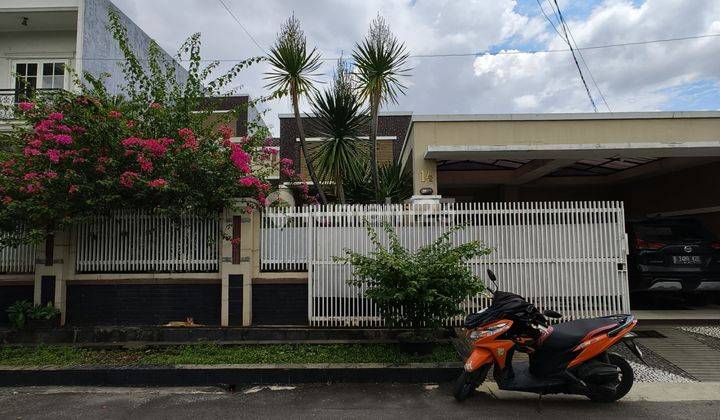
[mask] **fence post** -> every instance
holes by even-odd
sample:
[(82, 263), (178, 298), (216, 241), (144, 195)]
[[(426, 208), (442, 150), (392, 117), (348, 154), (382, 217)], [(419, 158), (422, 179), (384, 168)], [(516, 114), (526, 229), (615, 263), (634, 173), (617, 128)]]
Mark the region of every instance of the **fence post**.
[[(221, 326), (227, 326), (238, 323), (236, 319), (240, 317), (242, 326), (249, 326), (252, 322), (252, 277), (254, 265), (259, 253), (259, 223), (260, 215), (255, 212), (246, 214), (227, 209), (223, 211), (221, 228), (224, 232), (240, 239), (240, 243), (235, 245), (229, 241), (221, 238), (220, 250), (221, 302)], [(242, 299), (231, 297), (231, 292), (239, 290), (238, 277), (242, 277)], [(242, 301), (242, 312), (238, 311), (230, 305)]]
[[(61, 325), (65, 325), (66, 321), (66, 279), (70, 277), (71, 271), (74, 267), (74, 261), (70, 230), (57, 232), (49, 237), (44, 246), (38, 246), (36, 254), (34, 278), (34, 294), (33, 298), (34, 304), (43, 304), (43, 297), (50, 297), (55, 307), (60, 311), (61, 315), (60, 321)], [(52, 278), (51, 283), (54, 287), (54, 292), (48, 296), (43, 289), (43, 279)]]

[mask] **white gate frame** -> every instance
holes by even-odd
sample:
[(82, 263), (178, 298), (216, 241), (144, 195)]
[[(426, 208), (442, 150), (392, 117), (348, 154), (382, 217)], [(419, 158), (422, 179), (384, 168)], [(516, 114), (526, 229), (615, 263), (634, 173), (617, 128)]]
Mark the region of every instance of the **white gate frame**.
[[(594, 201), (590, 202), (529, 202), (440, 204), (432, 206), (366, 205), (307, 207), (289, 210), (276, 210), (262, 216), (271, 218), (283, 213), (304, 220), (303, 229), (297, 229), (307, 247), (301, 255), (292, 253), (296, 246), (287, 247), (282, 257), (272, 262), (281, 268), (284, 258), (296, 265), (300, 259), (307, 263), (308, 279), (308, 314), (310, 325), (331, 327), (346, 326), (384, 326), (376, 306), (367, 299), (359, 299), (363, 290), (345, 284), (350, 268), (331, 261), (331, 256), (341, 256), (343, 247), (366, 253), (371, 249), (363, 223), (367, 219), (377, 227), (382, 220), (394, 226), (402, 242), (411, 249), (430, 243), (443, 232), (461, 223), (467, 228), (452, 235), (455, 244), (478, 240), (496, 249), (491, 255), (468, 262), (474, 273), (485, 279), (485, 268), (492, 268), (498, 275), (501, 289), (521, 294), (542, 309), (555, 309), (564, 314), (566, 320), (599, 316), (629, 311), (627, 275), (627, 242), (623, 202)], [(477, 296), (467, 300), (462, 306), (466, 313), (476, 311), (488, 305), (484, 298)], [(264, 235), (262, 248), (276, 249), (271, 236)], [(448, 325), (460, 325), (462, 316), (448, 321)]]

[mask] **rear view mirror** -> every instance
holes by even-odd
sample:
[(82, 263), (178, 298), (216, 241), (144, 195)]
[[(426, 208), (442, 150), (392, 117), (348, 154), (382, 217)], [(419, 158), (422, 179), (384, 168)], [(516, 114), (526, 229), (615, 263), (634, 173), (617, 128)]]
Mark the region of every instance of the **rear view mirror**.
[(543, 315), (548, 318), (550, 318), (557, 319), (562, 318), (562, 314), (552, 310), (547, 309), (543, 311)]
[(494, 282), (497, 282), (497, 278), (495, 274), (491, 269), (487, 269), (487, 274), (490, 280)]

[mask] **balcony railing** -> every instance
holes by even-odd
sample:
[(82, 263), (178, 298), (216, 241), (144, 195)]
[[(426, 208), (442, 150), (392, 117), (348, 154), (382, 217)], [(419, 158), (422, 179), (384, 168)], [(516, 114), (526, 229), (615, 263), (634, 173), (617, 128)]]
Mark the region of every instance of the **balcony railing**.
[(17, 119), (14, 110), (14, 105), (22, 101), (28, 100), (34, 96), (47, 95), (51, 95), (61, 91), (61, 89), (35, 89), (31, 90), (27, 89), (0, 89), (0, 120), (10, 120)]

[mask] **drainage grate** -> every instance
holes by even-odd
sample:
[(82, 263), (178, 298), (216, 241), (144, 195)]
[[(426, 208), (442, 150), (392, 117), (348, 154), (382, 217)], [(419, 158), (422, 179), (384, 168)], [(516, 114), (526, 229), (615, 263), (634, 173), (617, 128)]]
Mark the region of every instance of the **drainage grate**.
[(667, 338), (666, 336), (659, 332), (654, 330), (635, 330), (637, 331), (633, 331), (638, 337), (639, 338)]

